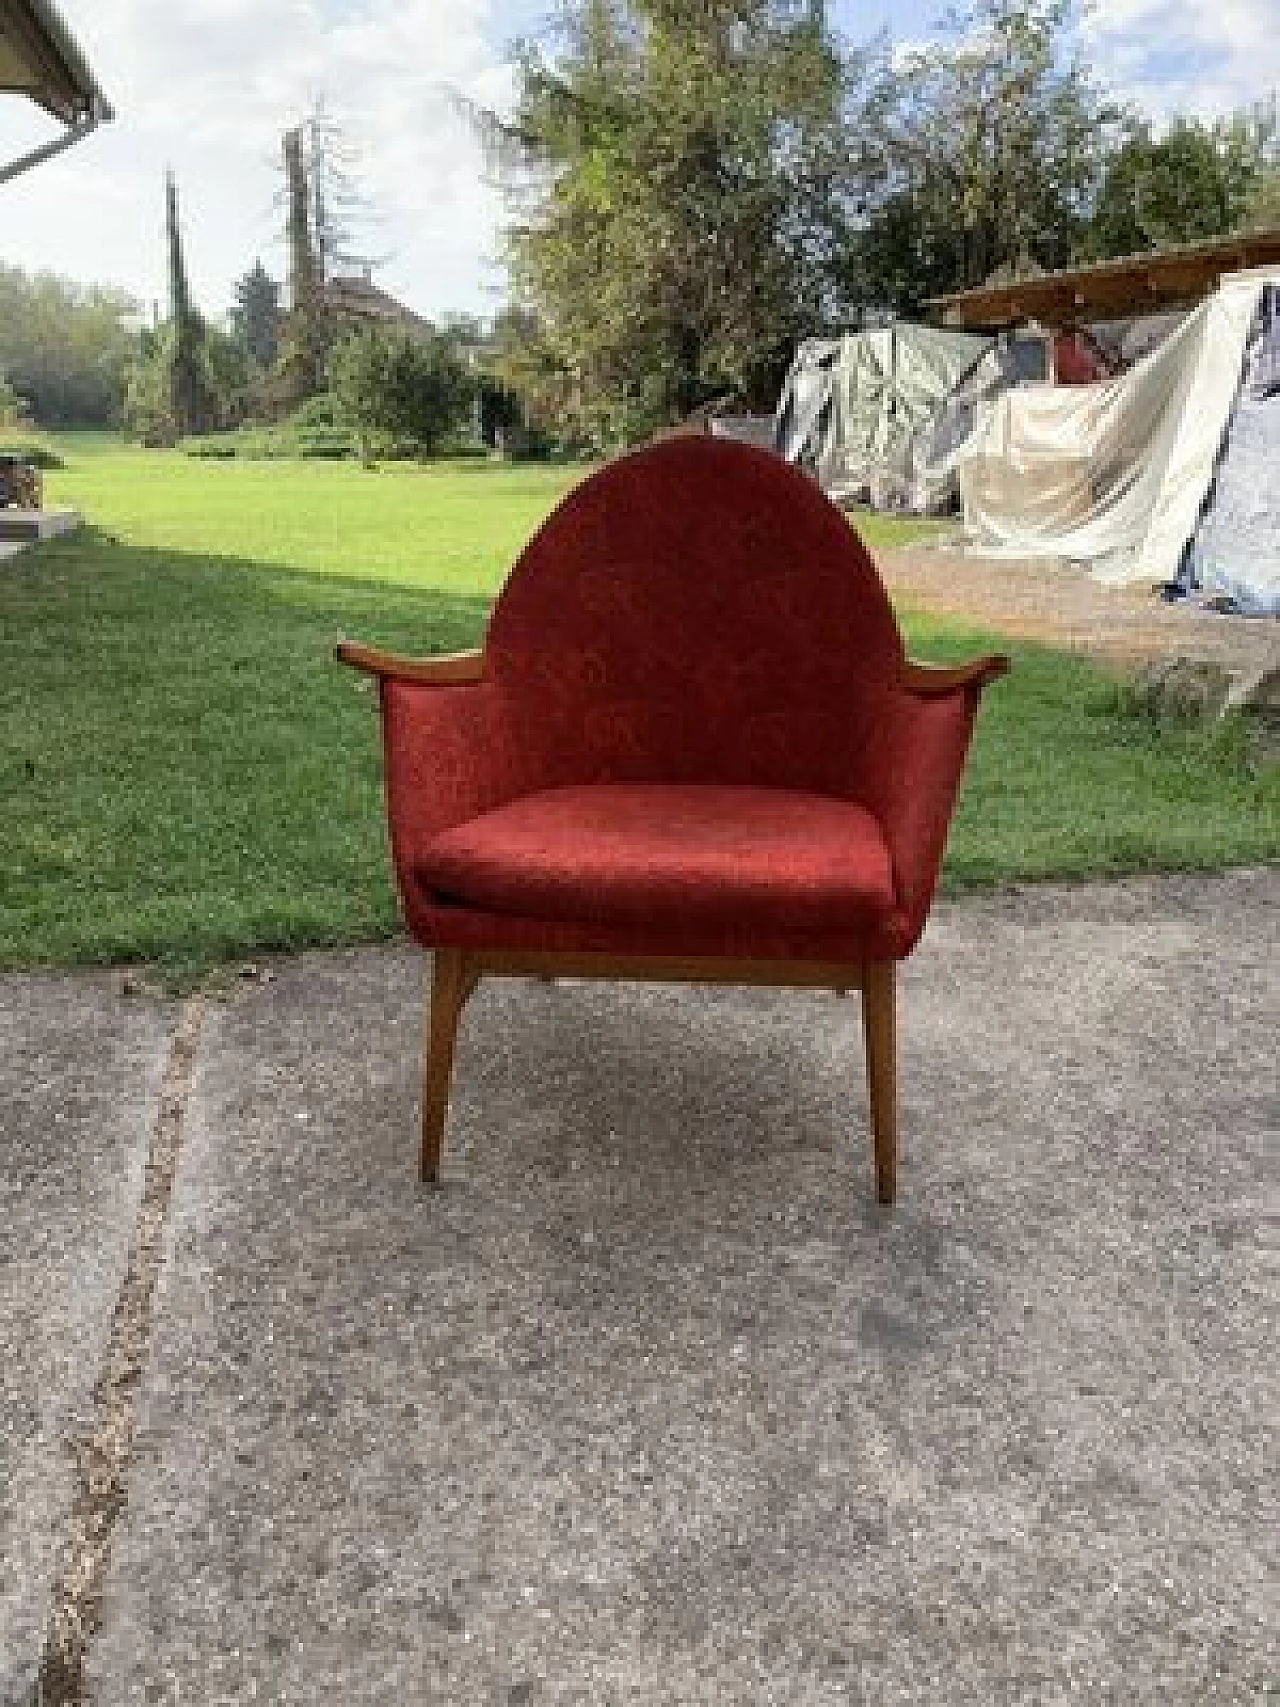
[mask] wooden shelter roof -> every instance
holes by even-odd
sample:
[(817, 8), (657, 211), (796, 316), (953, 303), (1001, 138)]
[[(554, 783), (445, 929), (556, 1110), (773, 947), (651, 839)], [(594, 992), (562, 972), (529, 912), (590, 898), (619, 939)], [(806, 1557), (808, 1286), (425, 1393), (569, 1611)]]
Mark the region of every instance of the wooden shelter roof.
[(999, 284), (985, 285), (929, 301), (928, 306), (945, 326), (995, 330), (1033, 319), (1048, 327), (1059, 328), (1090, 320), (1152, 313), (1195, 302), (1213, 290), (1225, 275), (1246, 269), (1280, 264), (1280, 230), (1272, 229), (1158, 251), (1146, 252), (1082, 267)]

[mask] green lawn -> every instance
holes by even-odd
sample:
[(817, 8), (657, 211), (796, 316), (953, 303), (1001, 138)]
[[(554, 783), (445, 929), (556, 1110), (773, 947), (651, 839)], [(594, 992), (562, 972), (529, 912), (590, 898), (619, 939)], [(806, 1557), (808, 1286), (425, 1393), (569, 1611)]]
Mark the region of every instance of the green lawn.
[[(346, 632), (409, 650), (450, 650), (478, 639), (489, 602), (518, 547), (581, 470), (458, 463), (367, 472), (352, 465), (213, 463), (70, 438), (59, 442), (68, 467), (47, 477), (51, 499), (79, 504), (94, 525), (78, 536), (32, 550), (0, 566), (0, 966), (151, 959), (181, 978), (254, 950), (375, 939), (397, 929), (384, 841), (376, 716), (368, 685), (329, 663), (335, 638)], [(1079, 660), (1015, 645), (1016, 674), (988, 694), (948, 861), (948, 884), (1153, 869), (1209, 867), (1280, 858), (1280, 776), (1250, 772), (1240, 731), (1157, 727), (1128, 711), (1112, 685)], [(917, 654), (950, 659), (993, 639), (911, 619), (910, 634)], [(877, 523), (873, 544), (902, 536), (892, 523)]]

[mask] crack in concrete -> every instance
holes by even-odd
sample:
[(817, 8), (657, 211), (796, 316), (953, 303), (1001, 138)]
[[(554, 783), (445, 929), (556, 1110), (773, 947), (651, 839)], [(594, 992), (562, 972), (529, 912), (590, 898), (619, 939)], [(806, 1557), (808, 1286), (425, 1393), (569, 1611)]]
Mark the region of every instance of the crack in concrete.
[(135, 1401), (149, 1345), (154, 1297), (184, 1121), (206, 1007), (203, 996), (188, 998), (181, 1010), (163, 1080), (126, 1275), (117, 1299), (105, 1354), (93, 1392), (94, 1426), (72, 1444), (76, 1462), (76, 1485), (62, 1570), (54, 1589), (37, 1678), (28, 1697), (28, 1707), (79, 1707), (83, 1700), (84, 1668), (89, 1643), (101, 1624), (102, 1601), (114, 1527), (125, 1506), (135, 1427)]

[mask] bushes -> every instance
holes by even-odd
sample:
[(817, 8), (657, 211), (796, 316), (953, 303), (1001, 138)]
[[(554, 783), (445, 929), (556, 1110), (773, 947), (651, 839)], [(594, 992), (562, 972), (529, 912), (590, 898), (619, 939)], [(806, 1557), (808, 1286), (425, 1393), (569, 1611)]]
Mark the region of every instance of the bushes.
[(0, 455), (15, 456), (32, 466), (43, 471), (65, 468), (64, 459), (56, 452), (40, 442), (19, 437), (7, 439), (0, 437)]
[(276, 425), (243, 426), (234, 432), (189, 437), (180, 443), (184, 454), (204, 458), (363, 458), (482, 453), (466, 440), (477, 392), (475, 379), (455, 343), (445, 335), (395, 336), (364, 328), (347, 336), (333, 351), (329, 361), (330, 390), (307, 400)]
[(465, 432), (476, 395), (476, 383), (453, 343), (445, 337), (393, 337), (363, 329), (344, 339), (331, 356), (331, 390), (307, 400), (282, 421), (270, 426), (246, 426), (232, 432), (186, 438), (179, 447), (189, 456), (214, 459), (243, 458), (397, 458), (441, 454), (484, 454), (481, 446), (467, 440)]
[(61, 458), (53, 451), (29, 435), (30, 424), (27, 416), (26, 401), (8, 381), (4, 371), (0, 368), (0, 455), (16, 456), (31, 466), (39, 469), (60, 468), (64, 466)]
[(180, 447), (184, 454), (195, 457), (219, 459), (264, 459), (287, 458), (312, 459), (342, 459), (355, 455), (355, 443), (352, 433), (340, 420), (335, 402), (329, 394), (322, 394), (304, 403), (284, 420), (272, 426), (245, 426), (234, 432), (184, 439)]
[(342, 419), (350, 426), (362, 456), (432, 454), (462, 426), (475, 398), (475, 382), (452, 340), (434, 334), (421, 337), (390, 336), (374, 330), (354, 331), (335, 348), (329, 361), (332, 394)]
[[(216, 328), (200, 323), (198, 337), (182, 348), (172, 322), (157, 330), (142, 333), (137, 356), (128, 369), (123, 415), (130, 432), (146, 446), (170, 447), (179, 441), (182, 419), (198, 407), (199, 424), (206, 429), (230, 428), (243, 419), (249, 405), (253, 383), (248, 352), (233, 338)], [(178, 389), (185, 393), (185, 401), (179, 408)]]

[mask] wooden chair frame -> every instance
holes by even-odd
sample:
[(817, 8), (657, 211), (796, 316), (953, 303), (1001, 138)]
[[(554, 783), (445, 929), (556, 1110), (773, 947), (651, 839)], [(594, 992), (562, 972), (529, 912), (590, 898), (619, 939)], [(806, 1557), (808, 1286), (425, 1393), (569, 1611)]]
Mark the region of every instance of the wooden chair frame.
[(465, 1005), (483, 977), (539, 978), (550, 982), (561, 976), (588, 979), (832, 989), (843, 996), (853, 989), (861, 990), (877, 1199), (886, 1206), (895, 1200), (897, 1155), (895, 962), (842, 963), (438, 948), (433, 951), (431, 986), (424, 1027), (421, 1109), (421, 1176), (424, 1182), (438, 1183), (458, 1025)]
[[(438, 947), (433, 950), (431, 985), (424, 1026), (421, 1104), (421, 1175), (424, 1182), (438, 1183), (458, 1028), (465, 1004), (483, 977), (573, 978), (829, 989), (843, 995), (856, 988), (861, 994), (869, 1106), (877, 1202), (890, 1206), (895, 1200), (898, 1144), (897, 1081), (896, 961), (880, 960), (855, 963)], [(378, 678), (443, 685), (477, 682), (485, 677), (484, 654), (480, 651), (417, 659), (401, 657), (346, 640), (337, 646), (337, 660)], [(1009, 670), (1008, 658), (993, 654), (955, 668), (905, 661), (901, 687), (918, 697), (933, 698), (959, 691), (977, 690)]]

